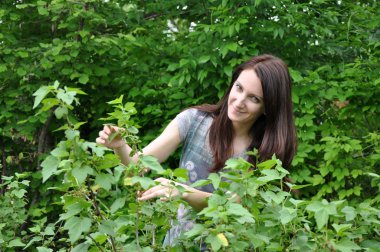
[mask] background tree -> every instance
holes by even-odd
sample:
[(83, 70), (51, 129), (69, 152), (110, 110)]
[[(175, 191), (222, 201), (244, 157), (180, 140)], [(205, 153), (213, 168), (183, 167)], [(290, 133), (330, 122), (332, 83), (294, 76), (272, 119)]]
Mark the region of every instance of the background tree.
[[(71, 120), (75, 122), (88, 122), (80, 128), (83, 139), (94, 140), (103, 122), (97, 120), (108, 112), (107, 102), (123, 94), (126, 100), (134, 102), (139, 115), (134, 119), (139, 126), (143, 145), (152, 140), (177, 113), (191, 105), (216, 102), (228, 86), (233, 68), (250, 57), (264, 53), (271, 53), (284, 59), (289, 65), (294, 82), (293, 97), (299, 143), (298, 152), (289, 176), (297, 183), (311, 183), (310, 187), (302, 189), (300, 197), (344, 199), (360, 202), (367, 199), (379, 205), (380, 197), (375, 189), (377, 181), (367, 173), (379, 174), (380, 150), (379, 119), (380, 25), (378, 1), (291, 1), (287, 0), (233, 1), (149, 1), (95, 0), (73, 1), (66, 0), (32, 1), (3, 0), (0, 5), (0, 134), (0, 146), (2, 175), (9, 176), (23, 172), (30, 173), (29, 208), (29, 220), (55, 215), (53, 202), (59, 201), (59, 195), (46, 190), (58, 182), (53, 180), (42, 184), (41, 163), (44, 157), (63, 137), (63, 132), (52, 132), (62, 124), (58, 119), (69, 113), (64, 110), (56, 110), (58, 104), (52, 100), (45, 101), (46, 111), (34, 116), (32, 95), (42, 85), (52, 85), (56, 79), (64, 86), (78, 87), (87, 94), (79, 99), (82, 105), (75, 108)], [(177, 167), (178, 161), (175, 156), (166, 163), (171, 167)]]

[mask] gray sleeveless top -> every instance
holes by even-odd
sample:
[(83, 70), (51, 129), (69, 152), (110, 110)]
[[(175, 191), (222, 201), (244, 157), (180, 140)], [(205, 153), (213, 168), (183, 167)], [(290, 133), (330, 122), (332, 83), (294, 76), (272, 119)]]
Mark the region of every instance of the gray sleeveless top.
[[(178, 124), (181, 141), (183, 145), (183, 149), (179, 167), (188, 169), (189, 182), (188, 180), (189, 185), (201, 179), (207, 179), (209, 173), (209, 169), (213, 164), (213, 155), (209, 145), (209, 129), (213, 119), (211, 116), (206, 113), (193, 108), (181, 112), (176, 118)], [(177, 224), (171, 223), (171, 228), (166, 235), (164, 242), (164, 246), (171, 245), (175, 245), (175, 239), (185, 232), (189, 230), (193, 227), (194, 223), (189, 217), (189, 213), (190, 209), (181, 204), (177, 213)], [(196, 188), (200, 190), (211, 193), (215, 190), (211, 184)], [(235, 156), (236, 157), (240, 157), (247, 158), (245, 152)]]
[[(208, 169), (213, 165), (213, 157), (209, 146), (208, 133), (209, 128), (212, 122), (212, 117), (205, 113), (192, 108), (184, 111), (177, 115), (176, 118), (178, 124), (181, 141), (183, 145), (183, 148), (179, 167), (188, 169), (189, 185), (199, 180), (208, 178), (209, 173)], [(171, 223), (172, 227), (167, 234), (164, 241), (164, 246), (175, 244), (175, 239), (185, 232), (193, 228), (194, 222), (188, 218), (189, 209), (185, 208), (185, 206), (181, 204), (177, 213), (177, 224)], [(196, 189), (212, 193), (215, 190), (211, 184)]]

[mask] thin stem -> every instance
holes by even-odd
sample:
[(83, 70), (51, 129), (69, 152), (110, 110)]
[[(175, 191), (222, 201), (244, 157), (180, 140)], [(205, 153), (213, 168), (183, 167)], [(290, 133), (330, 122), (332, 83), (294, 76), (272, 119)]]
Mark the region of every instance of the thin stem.
[(136, 212), (136, 217), (135, 230), (136, 244), (139, 252), (140, 251), (141, 251), (140, 245), (139, 242), (139, 235), (138, 230), (139, 232), (138, 228), (139, 220), (139, 209), (137, 209)]
[(97, 243), (95, 239), (94, 241), (94, 238), (89, 234), (86, 236), (89, 237), (95, 244), (97, 246), (101, 252), (105, 252), (104, 251), (100, 245), (100, 244)]
[(154, 252), (155, 244), (155, 227), (156, 226), (152, 225), (152, 244), (153, 250)]
[(351, 20), (354, 14), (356, 14), (355, 12), (351, 14), (348, 20), (347, 24), (347, 28), (346, 37), (347, 41), (349, 41), (349, 37), (351, 22)]
[[(2, 169), (1, 175), (4, 176), (6, 175), (6, 167), (7, 169), (6, 157), (5, 148), (3, 143), (3, 139), (1, 137), (0, 141), (1, 155), (2, 156), (0, 166)], [(1, 195), (3, 195), (5, 193), (6, 189), (6, 187), (2, 187), (1, 190)], [(3, 183), (2, 178), (0, 175), (0, 184), (2, 184)]]
[(326, 222), (325, 229), (325, 237), (327, 243), (328, 241), (328, 225)]
[[(87, 180), (88, 184), (88, 188), (90, 192), (91, 198), (90, 198), (85, 194), (84, 193), (85, 198), (91, 202), (94, 207), (96, 211), (96, 214), (101, 217), (102, 220), (106, 220), (106, 219), (102, 214), (96, 200), (96, 196), (93, 192), (90, 187), (89, 180)], [(111, 244), (113, 251), (117, 252), (116, 246), (113, 237), (109, 236), (107, 239)]]

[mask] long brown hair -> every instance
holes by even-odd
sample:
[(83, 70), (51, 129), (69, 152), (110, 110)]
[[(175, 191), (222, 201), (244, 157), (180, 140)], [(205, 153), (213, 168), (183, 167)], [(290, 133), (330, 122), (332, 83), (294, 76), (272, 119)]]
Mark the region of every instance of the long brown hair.
[[(223, 168), (226, 160), (232, 156), (233, 152), (232, 144), (234, 136), (234, 132), (231, 120), (228, 117), (228, 98), (232, 87), (242, 71), (248, 69), (253, 69), (261, 82), (263, 91), (265, 113), (258, 118), (251, 128), (252, 141), (249, 146), (249, 151), (254, 148), (258, 149), (260, 162), (271, 158), (274, 153), (282, 162), (284, 167), (288, 169), (296, 151), (296, 132), (292, 113), (293, 109), (291, 97), (291, 78), (286, 64), (280, 59), (271, 55), (260, 55), (252, 58), (246, 62), (238, 66), (233, 73), (231, 83), (223, 98), (216, 104), (207, 104), (194, 107), (199, 110), (208, 113), (214, 118), (209, 130), (209, 142), (214, 158), (214, 166), (210, 168), (210, 172), (217, 172)], [(255, 157), (250, 156), (248, 161), (255, 165)]]

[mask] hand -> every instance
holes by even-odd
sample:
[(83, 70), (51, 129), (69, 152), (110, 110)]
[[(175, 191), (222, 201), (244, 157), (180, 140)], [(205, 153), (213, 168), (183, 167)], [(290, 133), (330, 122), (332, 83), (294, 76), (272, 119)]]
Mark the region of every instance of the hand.
[[(105, 125), (102, 131), (99, 132), (99, 136), (96, 140), (96, 143), (100, 144), (111, 149), (119, 149), (126, 145), (125, 141), (118, 132), (119, 132), (123, 129), (117, 128), (119, 127), (109, 125)], [(112, 134), (116, 134), (112, 140), (113, 141), (109, 141), (109, 138), (114, 135)]]
[(140, 201), (143, 201), (158, 197), (163, 201), (167, 201), (172, 198), (176, 197), (181, 194), (179, 190), (174, 187), (177, 186), (182, 186), (186, 188), (187, 188), (187, 186), (183, 184), (175, 182), (171, 180), (164, 178), (161, 177), (154, 180), (161, 183), (160, 184), (151, 188), (139, 195), (137, 199)]

